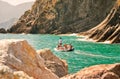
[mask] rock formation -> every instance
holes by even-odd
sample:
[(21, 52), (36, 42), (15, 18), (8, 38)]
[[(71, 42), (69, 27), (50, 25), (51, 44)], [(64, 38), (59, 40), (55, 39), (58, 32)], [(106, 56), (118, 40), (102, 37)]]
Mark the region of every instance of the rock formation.
[(0, 28), (0, 33), (7, 33), (7, 32), (4, 28)]
[(43, 58), (45, 62), (44, 62), (46, 67), (49, 69), (58, 76), (61, 77), (62, 77), (68, 74), (68, 66), (65, 61), (60, 59), (53, 54), (49, 49), (42, 49), (44, 50), (40, 50), (36, 52)]
[(26, 11), (19, 19), (17, 23), (12, 26), (8, 31), (13, 33), (52, 33), (56, 34), (65, 33), (75, 33), (85, 31), (95, 26), (103, 20), (109, 12), (111, 8), (112, 8), (115, 1), (116, 0), (97, 0), (99, 1), (93, 0), (36, 0), (36, 1), (32, 7), (31, 10)]
[(111, 43), (120, 43), (120, 0), (117, 0), (117, 1), (113, 8), (104, 21), (99, 24), (99, 25), (92, 29), (82, 34), (84, 35), (88, 35), (89, 37), (90, 38), (91, 38), (97, 41), (98, 42), (104, 42), (109, 41)]
[(7, 66), (3, 65), (0, 65), (0, 79), (35, 79), (32, 77), (28, 76), (25, 72), (21, 71), (14, 71)]
[(10, 40), (0, 40), (0, 79), (60, 79), (57, 76), (48, 69), (45, 67), (44, 62), (44, 61), (36, 52), (25, 40), (12, 40), (8, 39)]
[(66, 76), (67, 77), (60, 78), (63, 79), (120, 79), (120, 64), (112, 64), (110, 65), (99, 65), (93, 66), (86, 68), (75, 74)]

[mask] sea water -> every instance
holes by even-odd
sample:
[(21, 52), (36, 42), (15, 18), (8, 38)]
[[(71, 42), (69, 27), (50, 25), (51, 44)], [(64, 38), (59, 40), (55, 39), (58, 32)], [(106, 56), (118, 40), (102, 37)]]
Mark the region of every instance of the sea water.
[[(51, 49), (51, 50), (54, 54), (62, 59), (66, 60), (68, 64), (69, 69), (69, 73), (74, 73), (86, 67), (93, 66), (91, 65), (105, 64), (120, 63), (120, 44), (109, 44), (99, 43), (84, 41), (78, 41), (77, 39), (79, 38), (84, 39), (83, 37), (69, 36), (61, 36), (53, 35), (45, 34), (47, 35), (37, 34), (0, 34), (0, 39), (24, 39), (28, 41), (30, 45), (37, 50), (47, 48)], [(70, 52), (58, 52), (54, 50), (54, 49), (58, 43), (59, 37), (62, 37), (64, 45), (65, 44), (72, 44), (74, 46), (75, 50)]]

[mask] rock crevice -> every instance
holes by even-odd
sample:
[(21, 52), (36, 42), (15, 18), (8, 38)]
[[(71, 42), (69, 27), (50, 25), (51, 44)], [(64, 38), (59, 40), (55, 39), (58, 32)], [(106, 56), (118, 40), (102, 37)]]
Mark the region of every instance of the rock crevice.
[(118, 0), (111, 11), (103, 22), (102, 21), (99, 25), (92, 29), (88, 31), (83, 33), (83, 35), (86, 35), (90, 37), (88, 38), (91, 38), (97, 41), (98, 42), (104, 42), (109, 41), (111, 43), (120, 43), (120, 3), (119, 5), (120, 0)]

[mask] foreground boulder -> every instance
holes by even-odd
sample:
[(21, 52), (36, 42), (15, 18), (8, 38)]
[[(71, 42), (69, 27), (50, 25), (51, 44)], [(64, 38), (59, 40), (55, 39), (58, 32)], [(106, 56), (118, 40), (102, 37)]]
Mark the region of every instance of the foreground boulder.
[(99, 65), (93, 66), (86, 68), (75, 74), (66, 76), (67, 77), (60, 78), (63, 79), (120, 79), (120, 64), (112, 64), (110, 65)]
[[(59, 79), (56, 75), (46, 68), (44, 64), (44, 61), (36, 52), (27, 42), (28, 41), (22, 40), (12, 40), (8, 39), (10, 40), (0, 40), (0, 79)], [(24, 78), (21, 78), (22, 77)]]
[(44, 62), (46, 67), (52, 71), (54, 73), (60, 77), (62, 77), (68, 74), (68, 67), (67, 63), (63, 60), (62, 60), (57, 57), (48, 49), (44, 49), (42, 50), (38, 50), (37, 53), (46, 61)]

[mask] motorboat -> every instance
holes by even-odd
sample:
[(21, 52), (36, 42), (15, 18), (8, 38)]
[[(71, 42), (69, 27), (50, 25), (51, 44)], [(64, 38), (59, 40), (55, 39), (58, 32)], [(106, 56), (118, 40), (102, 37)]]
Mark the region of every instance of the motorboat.
[(74, 49), (74, 47), (70, 44), (65, 44), (62, 46), (59, 45), (55, 48), (54, 49), (55, 51), (59, 51), (64, 52), (73, 51)]

